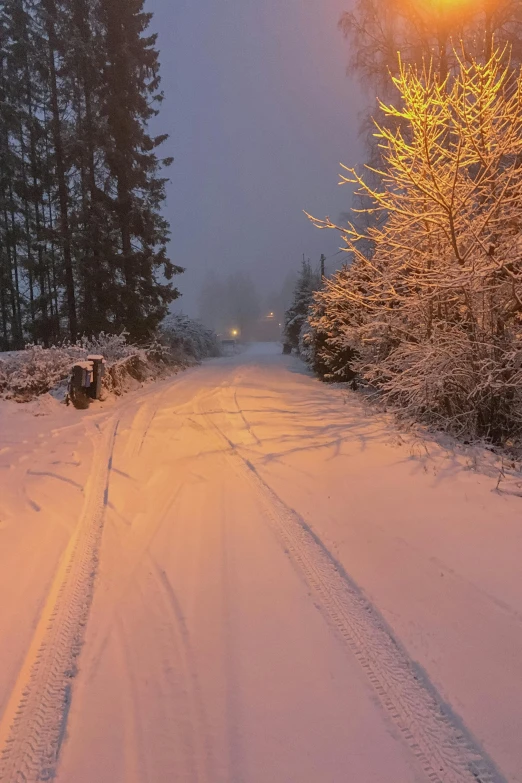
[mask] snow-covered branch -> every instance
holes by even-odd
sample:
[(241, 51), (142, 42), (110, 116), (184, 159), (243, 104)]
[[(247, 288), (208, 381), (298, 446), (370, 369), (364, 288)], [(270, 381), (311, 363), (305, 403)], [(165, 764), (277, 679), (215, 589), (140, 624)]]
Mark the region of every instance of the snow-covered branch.
[(344, 167), (340, 182), (352, 184), (370, 212), (382, 214), (380, 222), (369, 221), (366, 229), (336, 226), (330, 221), (311, 218), (318, 227), (340, 230), (352, 263), (334, 275), (316, 295), (310, 318), (313, 339), (320, 342), (326, 377), (347, 377), (354, 371), (380, 390), (385, 399), (417, 417), (469, 436), (487, 436), (497, 441), (522, 432), (522, 78), (510, 69), (503, 51), (495, 51), (487, 64), (459, 61), (455, 73), (442, 83), (429, 67), (418, 68), (401, 65), (393, 81), (402, 98), (398, 105), (379, 104), (383, 114), (399, 119), (398, 129), (376, 126), (383, 164), (376, 180)]

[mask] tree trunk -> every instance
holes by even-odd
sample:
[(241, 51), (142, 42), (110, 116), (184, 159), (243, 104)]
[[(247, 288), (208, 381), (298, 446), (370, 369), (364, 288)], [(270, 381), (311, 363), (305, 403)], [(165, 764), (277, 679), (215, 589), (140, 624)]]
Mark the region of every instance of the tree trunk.
[(56, 8), (54, 0), (45, 0), (44, 6), (46, 10), (46, 30), (48, 38), (48, 55), (50, 82), (50, 91), (53, 139), (56, 161), (56, 173), (58, 188), (60, 219), (60, 233), (64, 258), (64, 273), (70, 337), (74, 340), (78, 334), (76, 298), (72, 259), (71, 242), (68, 208), (68, 191), (66, 179), (64, 153), (60, 114), (59, 109), (57, 76), (56, 67), (56, 37), (54, 20), (56, 15)]

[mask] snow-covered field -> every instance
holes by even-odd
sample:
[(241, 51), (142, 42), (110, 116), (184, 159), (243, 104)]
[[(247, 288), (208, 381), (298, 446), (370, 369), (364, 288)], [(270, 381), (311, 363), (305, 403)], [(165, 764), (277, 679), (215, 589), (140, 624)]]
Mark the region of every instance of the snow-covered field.
[(522, 490), (516, 475), (503, 480), (497, 492), (497, 471), (489, 454), (454, 452), (421, 437), (399, 432), (388, 417), (367, 413), (356, 395), (318, 383), (294, 357), (282, 357), (278, 346), (259, 345), (238, 356), (212, 360), (181, 375), (81, 413), (46, 397), (24, 406), (0, 401), (0, 754), (0, 781), (37, 780), (56, 774), (57, 783), (165, 783), (172, 780), (199, 783), (421, 783), (522, 782)]

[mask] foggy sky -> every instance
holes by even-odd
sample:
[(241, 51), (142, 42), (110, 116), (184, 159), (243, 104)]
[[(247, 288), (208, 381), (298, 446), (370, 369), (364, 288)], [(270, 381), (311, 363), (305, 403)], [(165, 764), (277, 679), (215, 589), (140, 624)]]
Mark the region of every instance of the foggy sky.
[(303, 253), (316, 261), (322, 251), (329, 257), (340, 247), (338, 232), (316, 230), (302, 213), (303, 208), (320, 218), (328, 215), (333, 219), (350, 207), (349, 187), (338, 187), (339, 162), (352, 165), (363, 159), (362, 142), (356, 137), (363, 100), (355, 84), (346, 76), (347, 44), (336, 26), (348, 0), (147, 0), (147, 8), (154, 13), (151, 30), (158, 33), (165, 101), (153, 130), (170, 133), (170, 140), (161, 148), (162, 155), (174, 155), (166, 212), (173, 230), (169, 256), (188, 270), (175, 280), (183, 295), (174, 308), (198, 316), (198, 297), (203, 279), (213, 269), (225, 275), (240, 269), (251, 273), (265, 295), (281, 287), (286, 271), (298, 267)]

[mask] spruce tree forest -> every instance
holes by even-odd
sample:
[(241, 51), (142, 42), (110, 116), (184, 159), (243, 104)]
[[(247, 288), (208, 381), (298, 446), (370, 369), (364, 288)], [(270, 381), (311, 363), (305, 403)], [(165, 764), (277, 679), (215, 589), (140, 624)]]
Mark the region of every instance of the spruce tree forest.
[(161, 158), (161, 146), (166, 136), (152, 136), (147, 126), (162, 101), (156, 36), (147, 32), (151, 15), (143, 11), (143, 0), (2, 0), (0, 22), (0, 96), (2, 121), (0, 143), (0, 350), (18, 349), (33, 341), (46, 346), (83, 335), (127, 330), (134, 339), (144, 338), (153, 331), (178, 293), (171, 280), (181, 269), (170, 262), (165, 251), (169, 227), (160, 210), (165, 194), (165, 169), (172, 161)]

